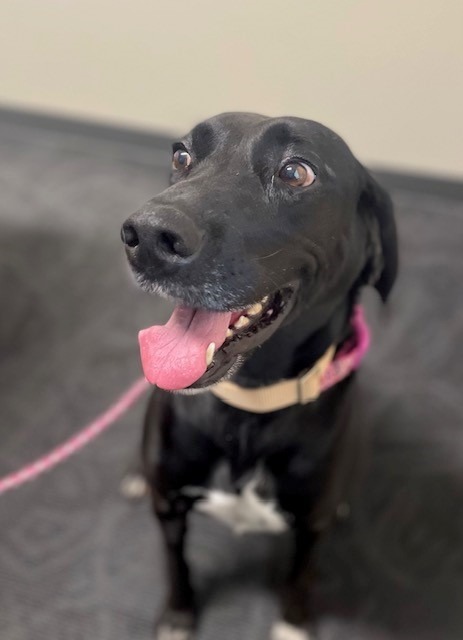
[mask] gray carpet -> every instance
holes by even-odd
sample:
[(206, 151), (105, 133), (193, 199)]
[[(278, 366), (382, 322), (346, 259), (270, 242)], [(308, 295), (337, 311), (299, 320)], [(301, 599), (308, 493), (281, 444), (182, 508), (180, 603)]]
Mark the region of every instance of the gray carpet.
[[(365, 299), (374, 334), (373, 348), (358, 379), (359, 397), (355, 426), (359, 443), (358, 468), (350, 486), (351, 517), (335, 526), (316, 548), (312, 609), (313, 637), (322, 640), (413, 638), (460, 639), (463, 635), (463, 314), (463, 187), (390, 175), (381, 176), (396, 201), (403, 256), (401, 278), (389, 307), (383, 311), (372, 294)], [(119, 226), (126, 216), (165, 185), (170, 155), (158, 139), (0, 112), (0, 476), (47, 451), (101, 411), (140, 374), (136, 338), (138, 329), (166, 317), (168, 309), (132, 286), (119, 240)], [(146, 640), (152, 637), (152, 622), (164, 591), (159, 533), (145, 501), (129, 503), (120, 496), (117, 487), (139, 444), (143, 400), (119, 421), (114, 428), (68, 463), (29, 485), (0, 497), (0, 640)], [(277, 609), (268, 584), (278, 567), (272, 557), (284, 558), (288, 541), (254, 536), (234, 539), (218, 526), (196, 515), (188, 547), (203, 606), (197, 640), (264, 640)]]

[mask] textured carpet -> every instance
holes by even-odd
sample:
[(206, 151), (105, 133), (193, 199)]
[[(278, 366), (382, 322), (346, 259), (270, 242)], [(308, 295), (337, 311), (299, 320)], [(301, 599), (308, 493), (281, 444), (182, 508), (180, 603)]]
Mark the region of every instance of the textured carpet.
[[(356, 472), (347, 490), (351, 500), (351, 517), (335, 526), (316, 548), (312, 610), (313, 636), (322, 640), (413, 638), (460, 639), (463, 635), (463, 306), (463, 187), (383, 174), (396, 203), (402, 250), (401, 279), (386, 310), (369, 294), (365, 300), (374, 335), (373, 348), (358, 378), (359, 396), (355, 422), (360, 450)], [(170, 155), (158, 139), (0, 113), (0, 476), (47, 451), (101, 411), (140, 374), (136, 341), (137, 329), (167, 317), (166, 306), (135, 289), (130, 280), (119, 238), (119, 226), (126, 216), (165, 185)], [(109, 432), (71, 461), (31, 484), (0, 498), (0, 640), (146, 640), (152, 636), (152, 621), (164, 594), (159, 533), (145, 502), (126, 502), (119, 494), (118, 485), (138, 446), (144, 402), (140, 402)], [(203, 517), (195, 516), (188, 547), (203, 605), (197, 640), (264, 640), (277, 610), (267, 582), (276, 569), (272, 557), (284, 558), (288, 541), (254, 536), (236, 539)]]

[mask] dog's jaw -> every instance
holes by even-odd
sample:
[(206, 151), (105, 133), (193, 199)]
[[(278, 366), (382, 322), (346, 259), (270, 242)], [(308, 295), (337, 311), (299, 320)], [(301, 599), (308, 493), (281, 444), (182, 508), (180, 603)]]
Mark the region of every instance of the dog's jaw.
[[(185, 323), (184, 317), (188, 309), (182, 299), (173, 301), (179, 303), (166, 327), (152, 327), (140, 333), (140, 343), (145, 374), (148, 380), (167, 390), (179, 392), (195, 392), (208, 388), (235, 375), (247, 358), (273, 335), (288, 317), (292, 310), (299, 285), (294, 281), (290, 285), (262, 297), (256, 295), (251, 298), (258, 300), (238, 310), (230, 312), (209, 310), (200, 306), (205, 297), (200, 297), (188, 313), (192, 314), (190, 323)], [(172, 374), (160, 376), (157, 372), (162, 365), (167, 347), (174, 364), (176, 357), (182, 362), (189, 358), (188, 353), (196, 353), (195, 359), (191, 361), (192, 367), (190, 376), (175, 374), (172, 363), (164, 372), (172, 370)], [(230, 318), (228, 329), (224, 328), (221, 338), (215, 329), (210, 340), (205, 342), (204, 353), (199, 361), (198, 349), (192, 346), (197, 343), (199, 336), (207, 336), (212, 327), (224, 322), (227, 312)], [(147, 281), (142, 275), (135, 273), (135, 277), (139, 286), (172, 301), (172, 297), (163, 286)], [(224, 309), (231, 306), (225, 295), (222, 305)], [(178, 322), (183, 322), (181, 330), (177, 329)], [(198, 371), (196, 380), (194, 376), (194, 370)]]

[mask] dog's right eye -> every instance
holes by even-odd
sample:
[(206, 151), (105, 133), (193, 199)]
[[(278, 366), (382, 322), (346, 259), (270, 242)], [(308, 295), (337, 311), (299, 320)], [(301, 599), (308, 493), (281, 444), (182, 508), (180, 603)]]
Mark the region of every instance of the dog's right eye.
[(173, 153), (172, 166), (175, 171), (181, 170), (186, 170), (190, 167), (192, 160), (191, 155), (184, 149), (178, 149)]

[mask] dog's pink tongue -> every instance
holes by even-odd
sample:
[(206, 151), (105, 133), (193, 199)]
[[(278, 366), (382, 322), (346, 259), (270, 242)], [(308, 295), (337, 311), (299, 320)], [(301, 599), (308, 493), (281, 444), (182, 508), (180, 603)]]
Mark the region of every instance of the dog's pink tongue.
[(178, 307), (174, 311), (166, 326), (154, 326), (140, 331), (139, 336), (142, 363), (145, 376), (149, 382), (167, 390), (176, 390), (188, 387), (199, 379), (207, 370), (206, 353), (209, 344), (214, 343), (217, 350), (225, 341), (227, 329), (231, 321), (232, 316), (231, 312), (215, 312)]

